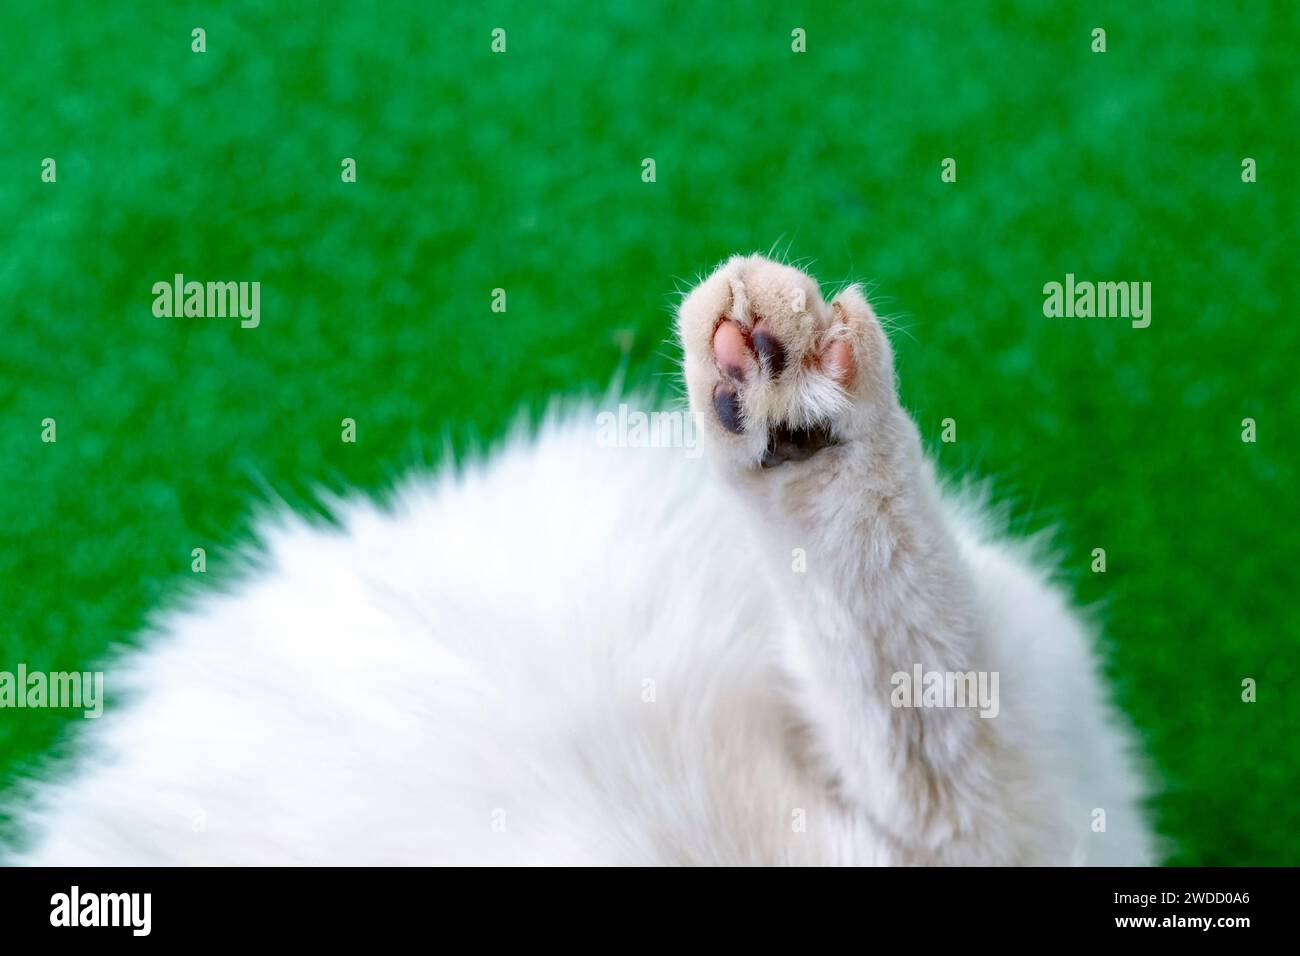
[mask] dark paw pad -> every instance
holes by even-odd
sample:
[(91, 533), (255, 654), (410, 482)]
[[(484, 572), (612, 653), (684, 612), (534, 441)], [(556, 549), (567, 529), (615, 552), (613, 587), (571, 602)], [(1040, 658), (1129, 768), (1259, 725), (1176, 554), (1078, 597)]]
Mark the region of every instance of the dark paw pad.
[(786, 462), (806, 460), (820, 450), (836, 442), (828, 426), (820, 424), (809, 428), (795, 428), (785, 425), (774, 426), (769, 433), (767, 448), (761, 463), (763, 467), (774, 467)]
[(754, 349), (766, 370), (773, 378), (777, 378), (785, 368), (787, 363), (787, 356), (786, 351), (779, 339), (760, 327), (753, 334), (752, 341)]
[(723, 427), (735, 434), (743, 433), (743, 416), (737, 392), (734, 386), (727, 382), (720, 382), (715, 388), (713, 399), (714, 408)]

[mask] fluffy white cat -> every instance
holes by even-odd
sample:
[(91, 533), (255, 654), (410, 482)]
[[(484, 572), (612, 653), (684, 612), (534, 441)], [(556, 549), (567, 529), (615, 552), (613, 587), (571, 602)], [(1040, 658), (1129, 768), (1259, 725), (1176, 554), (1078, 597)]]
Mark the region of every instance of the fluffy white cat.
[[(1136, 757), (1099, 677), (1088, 630), (1021, 547), (997, 542), (977, 510), (943, 497), (912, 422), (899, 404), (888, 338), (856, 285), (824, 303), (817, 283), (795, 268), (755, 256), (731, 258), (684, 299), (677, 314), (687, 392), (707, 450), (603, 447), (589, 406), (553, 414), (535, 435), (511, 439), (487, 462), (407, 482), (384, 507), (362, 499), (339, 504), (337, 528), (285, 514), (263, 527), (264, 549), (237, 591), (208, 594), (161, 618), (154, 634), (108, 669), (108, 687), (134, 692), (88, 728), (76, 769), (30, 790), (21, 809), (31, 837), (18, 861), (39, 864), (1038, 864), (1155, 862)], [(961, 701), (952, 692), (976, 681), (997, 698)]]

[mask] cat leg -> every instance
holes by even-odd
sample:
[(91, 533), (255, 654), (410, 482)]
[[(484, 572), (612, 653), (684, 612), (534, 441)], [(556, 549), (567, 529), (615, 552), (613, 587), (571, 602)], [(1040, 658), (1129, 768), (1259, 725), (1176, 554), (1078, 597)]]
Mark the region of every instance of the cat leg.
[(996, 725), (975, 707), (898, 706), (898, 676), (926, 672), (963, 673), (985, 669), (971, 585), (941, 511), (935, 479), (923, 457), (918, 432), (898, 402), (889, 340), (858, 286), (850, 286), (826, 303), (816, 282), (797, 269), (755, 255), (730, 259), (683, 300), (677, 317), (689, 398), (714, 464), (746, 508), (764, 546), (762, 554), (747, 556), (789, 614), (788, 638), (781, 650), (795, 681), (811, 747), (829, 784), (917, 860), (1018, 862), (1032, 823), (1009, 796), (1022, 784), (1021, 762)]

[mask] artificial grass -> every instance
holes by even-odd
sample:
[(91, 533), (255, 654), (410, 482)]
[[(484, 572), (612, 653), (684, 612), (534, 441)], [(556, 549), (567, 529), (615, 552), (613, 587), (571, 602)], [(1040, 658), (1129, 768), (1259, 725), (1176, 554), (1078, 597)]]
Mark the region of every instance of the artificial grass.
[[(1023, 531), (1053, 525), (1078, 600), (1103, 607), (1111, 673), (1161, 775), (1156, 817), (1180, 864), (1300, 863), (1293, 790), (1297, 774), (1295, 501), (1296, 335), (1296, 151), (1298, 7), (1282, 3), (932, 4), (468, 4), (138, 4), (123, 10), (15, 0), (0, 13), (0, 94), (9, 121), (0, 144), (0, 220), (9, 227), (0, 285), (11, 318), (0, 345), (0, 607), (0, 669), (85, 669), (191, 578), (191, 548), (209, 549), (209, 579), (219, 583), (253, 504), (272, 492), (308, 508), (313, 485), (380, 490), (398, 471), (500, 432), (520, 406), (603, 387), (624, 363), (633, 382), (672, 372), (668, 333), (672, 292), (731, 252), (778, 248), (829, 282), (871, 279), (878, 308), (895, 317), (900, 387), (945, 471), (994, 477)], [(1153, 323), (1043, 317), (1042, 286), (1070, 272), (1082, 279), (1151, 281)], [(190, 278), (262, 282), (262, 322), (154, 317), (150, 287), (180, 271)], [(5, 781), (61, 745), (69, 711), (0, 711), (0, 774)], [(340, 442), (342, 418), (357, 420), (357, 444)], [(1107, 573), (1089, 572), (1093, 548), (1107, 549)], [(341, 158), (357, 159), (357, 183), (341, 182)], [(1240, 441), (1242, 418), (1258, 420), (1258, 442)], [(957, 421), (957, 443), (939, 442), (941, 419)], [(57, 159), (57, 183), (40, 181), (42, 158)], [(1258, 182), (1242, 183), (1242, 158), (1258, 161)], [(940, 182), (943, 158), (957, 159), (957, 182)], [(191, 52), (192, 28), (206, 29), (207, 53)], [(1258, 702), (1241, 702), (1244, 677), (1258, 681)], [(41, 442), (42, 419), (57, 420), (57, 443)], [(507, 53), (489, 49), (495, 27), (507, 29)], [(807, 30), (807, 53), (791, 52), (793, 28)], [(505, 314), (489, 311), (495, 288), (508, 290)], [(1108, 31), (1104, 55), (1089, 49), (1097, 26)], [(655, 159), (657, 182), (641, 181), (645, 157)]]

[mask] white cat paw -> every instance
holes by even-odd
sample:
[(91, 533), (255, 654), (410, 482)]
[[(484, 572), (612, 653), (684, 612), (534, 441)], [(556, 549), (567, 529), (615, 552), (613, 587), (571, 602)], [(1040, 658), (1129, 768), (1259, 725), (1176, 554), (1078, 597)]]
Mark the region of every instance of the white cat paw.
[(757, 256), (731, 258), (685, 298), (678, 313), (678, 330), (683, 345), (685, 374), (692, 407), (710, 430), (715, 444), (742, 465), (765, 468), (808, 460), (823, 449), (860, 438), (867, 423), (860, 410), (884, 392), (893, 395), (892, 368), (887, 342), (871, 309), (857, 285), (846, 288), (827, 304), (816, 281), (798, 269)]

